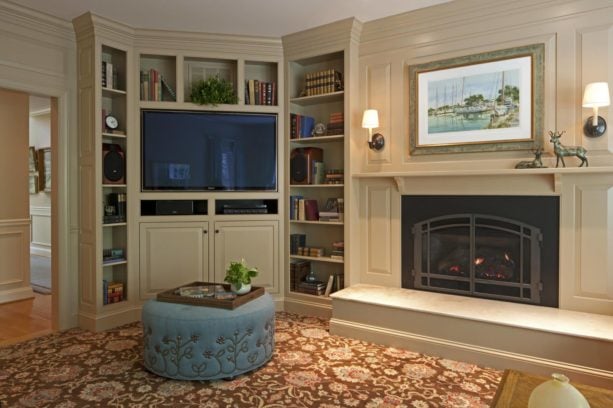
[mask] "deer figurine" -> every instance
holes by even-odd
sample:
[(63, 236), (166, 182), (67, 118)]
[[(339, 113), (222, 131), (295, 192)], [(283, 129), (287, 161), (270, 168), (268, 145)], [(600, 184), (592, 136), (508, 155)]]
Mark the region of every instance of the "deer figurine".
[(550, 142), (554, 143), (554, 152), (557, 158), (556, 163), (557, 168), (560, 160), (561, 160), (564, 168), (565, 167), (564, 156), (574, 156), (578, 157), (581, 161), (580, 168), (584, 165), (589, 166), (587, 157), (586, 156), (587, 151), (584, 147), (580, 146), (566, 146), (562, 145), (559, 139), (566, 131), (558, 132), (549, 131), (550, 138)]
[(535, 156), (534, 160), (530, 161), (521, 161), (514, 167), (517, 169), (538, 168), (542, 168), (545, 167), (542, 162), (541, 157), (543, 153), (543, 149), (539, 146), (536, 150), (532, 150)]

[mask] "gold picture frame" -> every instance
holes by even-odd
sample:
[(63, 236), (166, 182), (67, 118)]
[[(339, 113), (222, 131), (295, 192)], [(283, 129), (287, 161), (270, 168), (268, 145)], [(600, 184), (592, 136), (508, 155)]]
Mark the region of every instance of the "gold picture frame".
[(517, 150), (528, 150), (543, 144), (544, 82), (544, 43), (524, 46), (448, 59), (409, 66), (409, 151), (411, 155)]

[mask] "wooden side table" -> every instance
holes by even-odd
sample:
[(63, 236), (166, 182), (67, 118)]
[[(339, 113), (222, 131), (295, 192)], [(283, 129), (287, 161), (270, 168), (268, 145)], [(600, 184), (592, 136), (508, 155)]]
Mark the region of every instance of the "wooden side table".
[[(530, 395), (536, 386), (550, 379), (521, 372), (507, 369), (504, 373), (500, 384), (498, 388), (492, 404), (493, 408), (527, 408)], [(571, 384), (583, 394), (589, 403), (591, 408), (608, 408), (613, 407), (613, 390), (609, 390), (605, 389), (571, 382)]]

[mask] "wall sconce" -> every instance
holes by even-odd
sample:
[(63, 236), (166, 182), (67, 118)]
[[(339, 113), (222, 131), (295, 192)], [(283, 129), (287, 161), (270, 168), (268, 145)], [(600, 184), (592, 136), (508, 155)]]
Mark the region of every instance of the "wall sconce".
[(380, 127), (379, 126), (378, 111), (375, 109), (368, 109), (364, 111), (362, 122), (362, 128), (366, 128), (369, 130), (369, 134), (368, 145), (370, 149), (378, 151), (384, 148), (385, 142), (383, 135), (379, 133), (372, 134), (372, 129)]
[(604, 118), (598, 116), (598, 107), (610, 106), (610, 100), (608, 84), (607, 82), (595, 82), (587, 85), (584, 93), (582, 106), (586, 108), (593, 108), (593, 116), (589, 117), (584, 126), (584, 132), (586, 136), (593, 137), (597, 137), (602, 136), (605, 132), (607, 127)]

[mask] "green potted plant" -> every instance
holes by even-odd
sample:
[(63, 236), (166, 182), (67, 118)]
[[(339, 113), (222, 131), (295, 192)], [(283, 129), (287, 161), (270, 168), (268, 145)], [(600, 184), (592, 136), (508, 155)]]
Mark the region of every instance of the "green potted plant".
[(212, 76), (204, 80), (196, 81), (192, 84), (192, 86), (190, 97), (192, 102), (202, 105), (231, 104), (236, 104), (238, 99), (233, 88), (232, 84), (216, 76)]
[(225, 282), (230, 283), (232, 291), (239, 295), (247, 293), (251, 290), (251, 278), (256, 277), (258, 273), (257, 268), (247, 266), (244, 259), (240, 261), (232, 261), (226, 271), (226, 275), (224, 279)]

